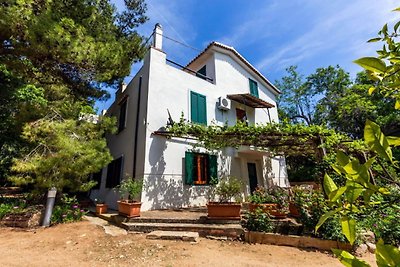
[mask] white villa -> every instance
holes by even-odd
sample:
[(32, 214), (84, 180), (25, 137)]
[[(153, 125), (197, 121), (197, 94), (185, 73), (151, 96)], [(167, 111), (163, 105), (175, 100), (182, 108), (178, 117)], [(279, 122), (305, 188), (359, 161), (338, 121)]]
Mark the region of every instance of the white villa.
[(163, 35), (161, 26), (157, 23), (153, 35), (153, 43), (146, 55), (141, 68), (127, 86), (122, 86), (116, 93), (115, 101), (106, 112), (106, 116), (115, 116), (118, 120), (118, 133), (107, 137), (109, 148), (114, 159), (98, 176), (99, 186), (91, 191), (91, 198), (102, 198), (112, 208), (116, 209), (119, 196), (113, 189), (126, 177), (143, 178), (144, 184), (141, 196), (142, 210), (188, 207), (206, 205), (211, 177), (235, 176), (243, 180), (243, 197), (247, 196), (258, 186), (269, 187), (273, 185), (289, 186), (284, 158), (271, 156), (267, 151), (261, 151), (252, 147), (228, 148), (222, 150), (216, 155), (210, 155), (205, 152), (192, 152), (192, 144), (194, 140), (179, 138), (168, 138), (154, 133), (165, 126), (170, 115), (177, 122), (183, 113), (186, 120), (197, 123), (208, 125), (212, 123), (233, 125), (239, 121), (246, 120), (249, 124), (275, 122), (279, 121), (276, 105), (276, 98), (280, 91), (241, 55), (233, 48), (217, 42), (212, 42), (198, 55), (184, 67), (171, 62), (162, 48)]

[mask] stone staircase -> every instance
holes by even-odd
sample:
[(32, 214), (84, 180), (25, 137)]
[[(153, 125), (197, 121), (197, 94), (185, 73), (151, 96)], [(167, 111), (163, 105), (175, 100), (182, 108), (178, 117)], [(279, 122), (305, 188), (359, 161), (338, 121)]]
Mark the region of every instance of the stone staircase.
[(244, 232), (239, 220), (211, 220), (207, 218), (206, 213), (201, 210), (170, 210), (148, 211), (141, 213), (141, 217), (131, 218), (126, 218), (120, 215), (115, 211), (111, 211), (106, 214), (97, 215), (97, 216), (125, 229), (130, 232), (136, 232), (149, 233), (155, 231), (170, 231), (193, 232), (197, 233), (202, 237), (207, 237), (209, 236), (223, 238), (239, 239)]

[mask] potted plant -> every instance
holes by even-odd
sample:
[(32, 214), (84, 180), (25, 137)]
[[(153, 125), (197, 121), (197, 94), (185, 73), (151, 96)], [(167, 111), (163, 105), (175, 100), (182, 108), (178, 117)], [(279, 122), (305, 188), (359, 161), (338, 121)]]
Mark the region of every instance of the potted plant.
[(95, 199), (96, 209), (96, 214), (102, 214), (107, 213), (108, 207), (107, 203), (106, 205), (104, 201), (105, 200), (99, 199)]
[(258, 187), (249, 198), (249, 203), (250, 201), (249, 207), (250, 211), (255, 211), (258, 207), (265, 212), (267, 212), (271, 215), (277, 218), (286, 218), (289, 204), (288, 201), (288, 195), (287, 191), (283, 188), (279, 187), (274, 187), (267, 190), (263, 188)]
[(291, 198), (289, 204), (290, 214), (294, 217), (298, 218), (302, 216), (307, 216), (307, 215), (310, 211), (308, 207), (311, 201), (311, 196), (313, 195), (313, 191), (314, 191), (312, 186), (308, 186), (300, 185), (301, 186), (296, 186), (291, 188)]
[(304, 192), (304, 188), (303, 188), (300, 186), (294, 186), (290, 188), (289, 208), (289, 211), (291, 216), (296, 218), (300, 217), (300, 214), (299, 199), (303, 196)]
[(242, 184), (237, 178), (233, 177), (226, 177), (225, 179), (221, 180), (218, 184), (215, 189), (214, 196), (219, 200), (214, 202), (207, 203), (208, 217), (214, 219), (240, 219), (240, 215), (241, 205), (240, 200), (242, 189)]
[(129, 177), (124, 180), (121, 183), (118, 187), (119, 192), (122, 200), (118, 201), (118, 208), (119, 214), (130, 218), (133, 217), (139, 217), (140, 215), (141, 201), (140, 203), (137, 199), (142, 190), (143, 180), (133, 179)]

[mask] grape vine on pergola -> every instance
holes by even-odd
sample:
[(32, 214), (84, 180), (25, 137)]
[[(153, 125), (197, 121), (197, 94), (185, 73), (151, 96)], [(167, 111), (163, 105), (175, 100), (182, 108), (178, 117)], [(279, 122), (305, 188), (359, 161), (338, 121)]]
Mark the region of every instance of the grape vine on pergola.
[(209, 150), (217, 150), (226, 147), (252, 146), (261, 150), (265, 150), (275, 154), (312, 156), (316, 155), (316, 159), (321, 160), (325, 153), (325, 149), (333, 147), (338, 148), (348, 137), (337, 133), (334, 131), (321, 126), (310, 126), (273, 123), (263, 124), (247, 125), (243, 123), (239, 123), (233, 126), (220, 126), (213, 124), (208, 126), (182, 121), (168, 126), (164, 129), (154, 132), (153, 134), (165, 136), (169, 138), (181, 138), (198, 140), (194, 143), (196, 147), (203, 147)]

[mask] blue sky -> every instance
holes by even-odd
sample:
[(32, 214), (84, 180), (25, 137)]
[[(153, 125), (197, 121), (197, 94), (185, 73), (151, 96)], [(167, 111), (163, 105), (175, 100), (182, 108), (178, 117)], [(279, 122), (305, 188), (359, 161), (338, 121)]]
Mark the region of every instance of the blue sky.
[[(269, 80), (273, 82), (285, 75), (285, 69), (291, 65), (298, 65), (300, 72), (306, 75), (315, 71), (316, 68), (339, 64), (353, 76), (360, 70), (352, 61), (363, 56), (374, 55), (378, 44), (365, 43), (368, 39), (373, 38), (385, 23), (392, 23), (400, 19), (400, 12), (390, 12), (400, 4), (394, 0), (257, 0), (147, 0), (149, 21), (138, 28), (138, 32), (145, 36), (150, 36), (154, 27), (155, 23), (159, 22), (163, 27), (165, 35), (196, 49), (192, 49), (175, 43), (164, 38), (163, 49), (167, 54), (168, 58), (184, 65), (209, 43), (213, 41), (218, 41), (233, 47), (266, 76)], [(106, 108), (112, 103), (113, 99), (103, 102), (97, 102), (99, 110)], [(139, 62), (132, 67), (131, 76), (126, 78), (126, 83), (130, 80), (140, 66)], [(123, 0), (111, 0), (119, 9), (123, 7)]]

